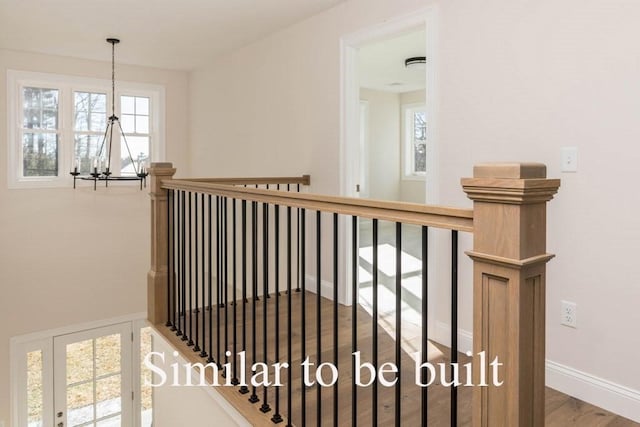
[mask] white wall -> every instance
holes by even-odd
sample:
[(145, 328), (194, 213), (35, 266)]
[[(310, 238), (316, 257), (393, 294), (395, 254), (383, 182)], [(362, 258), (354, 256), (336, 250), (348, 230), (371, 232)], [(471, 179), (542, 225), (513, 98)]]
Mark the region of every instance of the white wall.
[(369, 129), (368, 136), (367, 159), (365, 160), (368, 164), (368, 193), (370, 198), (385, 200), (400, 200), (400, 112), (399, 94), (360, 88), (360, 100), (368, 102), (368, 125)]
[[(640, 365), (631, 361), (640, 351), (640, 336), (634, 329), (640, 322), (640, 271), (636, 267), (640, 244), (636, 167), (640, 162), (640, 128), (636, 124), (640, 109), (640, 51), (639, 36), (640, 3), (624, 0), (555, 1), (455, 0), (438, 2), (438, 130), (440, 195), (444, 204), (471, 206), (460, 188), (459, 177), (470, 176), (474, 163), (502, 160), (547, 162), (550, 176), (564, 179), (559, 196), (549, 206), (549, 250), (559, 255), (549, 265), (547, 325), (548, 359), (640, 391)], [(194, 72), (191, 81), (192, 137), (191, 161), (197, 174), (218, 175), (310, 172), (315, 192), (336, 194), (339, 190), (340, 85), (340, 37), (434, 3), (423, 0), (353, 0), (225, 56)], [(579, 173), (560, 174), (558, 166), (561, 146), (579, 146)], [(560, 299), (575, 301), (578, 305), (578, 329), (559, 326)], [(469, 262), (464, 264), (461, 272), (465, 313), (470, 308)], [(470, 316), (463, 313), (462, 328), (470, 330)]]
[[(75, 191), (71, 188), (15, 190), (8, 190), (6, 174), (7, 150), (7, 128), (6, 69), (12, 69), (110, 79), (109, 63), (79, 60), (54, 56), (22, 53), (0, 49), (0, 283), (0, 420), (9, 423), (9, 337), (79, 323), (146, 311), (146, 276), (149, 266), (149, 201), (146, 191), (139, 191), (136, 185), (124, 185), (94, 192), (86, 186)], [(166, 157), (184, 169), (188, 163), (187, 148), (187, 73), (128, 66), (118, 66), (118, 79), (164, 85), (166, 89)]]

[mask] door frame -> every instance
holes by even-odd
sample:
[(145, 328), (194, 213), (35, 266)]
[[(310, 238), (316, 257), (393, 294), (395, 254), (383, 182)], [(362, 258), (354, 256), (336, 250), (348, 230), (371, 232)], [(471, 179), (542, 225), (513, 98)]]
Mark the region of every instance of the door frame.
[[(125, 427), (133, 425), (133, 399), (127, 395), (128, 391), (133, 389), (132, 381), (133, 377), (133, 322), (124, 322), (103, 327), (90, 329), (53, 337), (53, 358), (54, 366), (53, 373), (54, 379), (53, 383), (54, 387), (53, 396), (54, 413), (62, 412), (62, 417), (55, 417), (54, 425), (62, 422), (64, 426), (68, 426), (68, 420), (66, 371), (67, 359), (67, 346), (70, 344), (116, 334), (120, 335), (121, 348), (120, 353), (121, 400), (120, 404), (121, 425)], [(58, 403), (58, 399), (64, 401)]]
[[(26, 402), (19, 397), (22, 391), (26, 389), (26, 364), (23, 357), (27, 352), (35, 350), (43, 350), (44, 389), (46, 393), (43, 397), (43, 417), (44, 425), (54, 425), (54, 410), (53, 393), (54, 383), (53, 372), (54, 368), (53, 347), (54, 337), (117, 324), (129, 322), (133, 325), (134, 331), (139, 331), (140, 327), (148, 326), (145, 312), (141, 312), (108, 319), (104, 319), (56, 328), (27, 334), (10, 338), (10, 406), (11, 410), (10, 425), (16, 427), (23, 425)], [(137, 383), (133, 404), (134, 408), (133, 413), (137, 413), (140, 391)], [(138, 364), (133, 362), (133, 379), (140, 378)], [(135, 359), (139, 348), (139, 341), (134, 341), (132, 354)], [(138, 337), (138, 333), (134, 333), (134, 340)], [(140, 418), (134, 418), (135, 423)]]
[[(437, 44), (438, 30), (438, 7), (434, 5), (400, 16), (340, 38), (340, 59), (341, 63), (340, 76), (340, 195), (348, 197), (357, 197), (356, 186), (360, 177), (360, 152), (359, 117), (360, 101), (357, 57), (359, 49), (363, 44), (386, 39), (424, 26), (426, 35), (426, 87), (425, 110), (430, 123), (427, 129), (427, 168), (425, 188), (425, 202), (431, 204), (438, 204), (440, 199), (439, 194), (438, 146), (437, 142), (438, 106), (437, 76), (438, 64)], [(345, 285), (339, 295), (340, 302), (351, 306), (352, 296), (351, 276), (352, 266), (351, 257), (344, 257), (343, 280)], [(434, 285), (428, 288), (428, 315), (429, 335), (434, 336), (437, 317), (435, 311), (436, 290)], [(340, 246), (345, 254), (349, 254), (353, 243), (347, 218), (341, 223)], [(429, 251), (429, 283), (435, 283), (437, 263), (434, 251)]]

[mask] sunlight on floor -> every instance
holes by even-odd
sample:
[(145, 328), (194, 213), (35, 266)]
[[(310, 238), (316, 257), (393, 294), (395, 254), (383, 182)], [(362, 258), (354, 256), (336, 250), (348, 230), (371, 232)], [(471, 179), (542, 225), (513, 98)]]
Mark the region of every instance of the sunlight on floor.
[[(402, 282), (403, 298), (401, 302), (402, 344), (403, 349), (410, 355), (421, 350), (421, 338), (422, 334), (421, 321), (421, 312), (407, 302), (407, 297), (422, 300), (421, 260), (403, 251), (401, 253)], [(396, 250), (393, 245), (386, 243), (378, 245), (378, 269), (379, 273), (378, 294), (378, 325), (391, 336), (395, 338), (396, 322), (396, 296), (395, 292)], [(372, 273), (373, 263), (373, 246), (366, 246), (359, 249), (360, 260), (359, 273), (359, 301), (361, 305), (368, 313), (372, 315), (373, 299)], [(428, 346), (428, 361), (440, 358), (444, 355), (429, 341)]]
[[(388, 243), (378, 245), (378, 270), (385, 275), (390, 277), (395, 276), (396, 266), (396, 248)], [(419, 273), (422, 267), (421, 260), (403, 251), (401, 253), (401, 269), (403, 275), (415, 273)], [(359, 249), (359, 255), (362, 260), (366, 261), (369, 265), (373, 265), (373, 246), (366, 246)]]

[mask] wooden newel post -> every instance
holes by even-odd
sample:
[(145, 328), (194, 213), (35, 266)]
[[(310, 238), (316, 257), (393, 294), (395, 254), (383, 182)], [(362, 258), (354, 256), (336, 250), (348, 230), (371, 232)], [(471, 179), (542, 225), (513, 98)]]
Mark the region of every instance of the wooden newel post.
[(172, 167), (172, 163), (152, 163), (148, 170), (150, 185), (151, 213), (151, 266), (148, 276), (147, 303), (147, 318), (153, 324), (164, 324), (167, 320), (167, 313), (168, 295), (167, 291), (168, 275), (167, 255), (168, 243), (168, 191), (161, 188), (162, 180), (171, 179), (177, 170)]
[[(542, 164), (485, 164), (474, 167), (474, 178), (462, 178), (462, 185), (469, 198), (474, 201), (474, 250), (467, 253), (474, 260), (474, 325), (473, 336), (474, 358), (474, 384), (481, 384), (483, 370), (488, 386), (474, 387), (473, 408), (473, 427), (493, 427), (544, 426), (545, 364), (545, 277), (546, 263), (554, 256), (546, 252), (546, 202), (552, 199), (560, 184), (559, 179), (546, 179), (546, 166)], [(505, 382), (500, 386), (493, 385), (493, 368), (488, 364), (497, 357), (500, 364), (498, 380)], [(481, 359), (479, 352), (485, 352), (485, 357)]]

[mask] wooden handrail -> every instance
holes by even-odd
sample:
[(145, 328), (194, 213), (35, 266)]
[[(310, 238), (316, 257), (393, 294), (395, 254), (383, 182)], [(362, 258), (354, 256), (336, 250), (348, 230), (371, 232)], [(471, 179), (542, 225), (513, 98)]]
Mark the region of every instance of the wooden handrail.
[[(466, 252), (473, 262), (474, 357), (473, 384), (481, 384), (479, 372), (489, 372), (490, 361), (497, 360), (504, 367), (499, 378), (501, 383), (475, 387), (473, 391), (472, 422), (473, 427), (511, 426), (525, 427), (540, 427), (544, 425), (546, 263), (554, 256), (546, 251), (546, 205), (558, 190), (559, 180), (546, 178), (546, 167), (541, 164), (493, 164), (479, 165), (474, 168), (474, 177), (462, 179), (463, 189), (474, 203), (473, 210), (399, 202), (395, 202), (243, 187), (244, 184), (309, 184), (309, 176), (286, 178), (222, 178), (172, 179), (175, 170), (170, 163), (154, 163), (149, 170), (151, 202), (151, 267), (148, 277), (148, 318), (155, 326), (170, 325), (170, 276), (176, 276), (170, 269), (170, 232), (174, 220), (171, 214), (171, 190), (182, 191), (346, 215), (469, 232), (473, 232), (473, 250)], [(237, 393), (230, 393), (238, 403), (247, 401)], [(256, 425), (271, 425), (269, 420), (262, 422), (256, 416)], [(175, 333), (169, 332), (169, 336), (176, 340)]]
[(403, 202), (393, 202), (376, 200), (283, 191), (235, 187), (230, 185), (188, 180), (172, 180), (162, 180), (162, 188), (176, 190), (197, 192), (244, 200), (288, 206), (361, 217), (418, 225), (422, 225), (446, 229), (473, 232), (473, 210), (439, 206), (434, 206)]
[(280, 184), (284, 185), (289, 184), (299, 184), (307, 186), (310, 185), (310, 175), (303, 175), (299, 177), (235, 177), (213, 178), (199, 178), (175, 179), (175, 181), (189, 181), (207, 183), (212, 183), (232, 185), (255, 185)]

